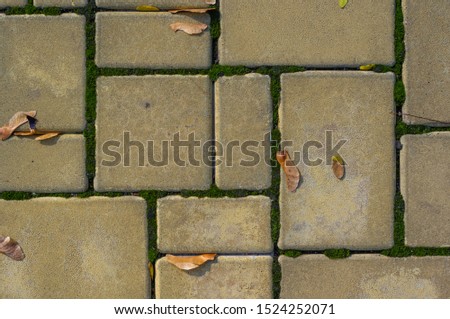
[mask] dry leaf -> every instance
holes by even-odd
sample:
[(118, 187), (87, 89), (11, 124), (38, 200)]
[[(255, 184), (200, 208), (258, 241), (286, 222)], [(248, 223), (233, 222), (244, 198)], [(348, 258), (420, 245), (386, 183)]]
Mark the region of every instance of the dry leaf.
[(23, 260), (25, 258), (25, 254), (24, 254), (22, 249), (18, 243), (14, 240), (9, 237), (6, 237), (0, 236), (0, 253), (2, 253), (11, 258), (14, 260), (19, 261)]
[(160, 9), (156, 7), (148, 5), (143, 5), (136, 7), (136, 9), (137, 11), (150, 12), (160, 11)]
[(154, 277), (154, 267), (152, 263), (150, 262), (149, 261), (148, 266), (151, 280), (153, 281)]
[(172, 9), (167, 11), (174, 14), (181, 12), (185, 12), (200, 13), (206, 13), (208, 11), (215, 10), (215, 8), (206, 8), (192, 9), (187, 8), (183, 9)]
[(347, 5), (348, 0), (339, 0), (339, 5), (342, 9), (346, 7), (345, 6)]
[(206, 5), (207, 4), (214, 5), (216, 4), (216, 0), (205, 0)]
[(170, 24), (171, 29), (176, 32), (180, 30), (185, 32), (186, 33), (191, 35), (198, 34), (202, 33), (208, 26), (206, 24), (200, 23), (195, 23), (175, 22), (177, 23)]
[(291, 159), (287, 151), (283, 150), (284, 151), (278, 151), (276, 155), (277, 161), (279, 162), (285, 173), (287, 182), (287, 187), (289, 191), (294, 192), (295, 192), (299, 184), (300, 179), (301, 175), (300, 172)]
[(364, 65), (360, 66), (360, 68), (358, 69), (365, 71), (369, 71), (375, 68), (376, 65), (374, 64), (367, 64), (369, 65)]
[(55, 137), (61, 134), (58, 132), (46, 132), (46, 133), (39, 136), (34, 139), (37, 141), (41, 141), (50, 139)]
[(345, 173), (345, 165), (343, 159), (339, 156), (337, 155), (332, 157), (332, 169), (334, 174), (337, 178), (341, 180), (344, 177)]
[(24, 124), (28, 122), (30, 118), (34, 120), (32, 125), (35, 125), (35, 117), (37, 112), (35, 111), (32, 111), (28, 112), (18, 112), (10, 119), (8, 124), (0, 128), (0, 133), (2, 137), (2, 140), (5, 140), (10, 137), (17, 128)]
[(206, 262), (211, 260), (215, 260), (216, 254), (205, 254), (194, 256), (176, 256), (168, 254), (167, 253), (166, 257), (169, 262), (179, 268), (183, 270), (191, 270), (197, 268), (202, 265)]

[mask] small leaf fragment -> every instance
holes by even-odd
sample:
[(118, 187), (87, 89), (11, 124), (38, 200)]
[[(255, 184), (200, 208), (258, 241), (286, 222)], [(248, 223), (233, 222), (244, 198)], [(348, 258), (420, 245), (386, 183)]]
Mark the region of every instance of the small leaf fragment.
[(143, 5), (136, 7), (137, 12), (138, 11), (147, 12), (155, 12), (160, 11), (160, 9), (154, 6), (148, 5)]
[(176, 32), (178, 31), (182, 31), (188, 34), (192, 35), (201, 34), (208, 26), (208, 25), (201, 23), (191, 23), (181, 22), (178, 22), (170, 24), (170, 28), (174, 31)]
[(149, 261), (148, 266), (151, 280), (153, 281), (154, 279), (154, 267), (152, 263), (150, 262)]
[(216, 0), (205, 0), (206, 5), (207, 4), (214, 5), (216, 4)]
[(46, 133), (41, 135), (35, 138), (36, 141), (41, 141), (50, 139), (55, 137), (61, 134), (59, 133), (61, 132), (48, 132)]
[(21, 247), (17, 242), (9, 237), (6, 237), (0, 236), (0, 253), (4, 254), (14, 260), (19, 261), (24, 260), (25, 256)]
[(339, 0), (339, 5), (342, 9), (345, 8), (346, 4), (347, 6), (348, 0)]
[(173, 14), (174, 14), (182, 12), (201, 13), (205, 13), (212, 10), (215, 10), (215, 8), (195, 8), (191, 9), (189, 8), (186, 8), (182, 9), (171, 9), (167, 11)]
[(168, 254), (166, 256), (167, 261), (174, 265), (178, 268), (184, 270), (190, 270), (195, 269), (202, 265), (208, 261), (214, 260), (217, 254), (205, 254), (194, 256), (176, 256)]
[(374, 64), (367, 64), (369, 65), (364, 65), (360, 66), (360, 68), (358, 69), (365, 71), (369, 71), (374, 69), (376, 65)]
[(345, 165), (343, 159), (338, 155), (334, 156), (332, 156), (332, 168), (333, 172), (336, 177), (337, 178), (341, 180), (344, 177), (345, 173)]
[(290, 158), (289, 154), (286, 150), (282, 150), (277, 152), (276, 157), (277, 160), (284, 171), (286, 176), (287, 186), (288, 190), (292, 192), (295, 192), (298, 187), (300, 181), (301, 175), (300, 171), (299, 170), (295, 165), (293, 161)]

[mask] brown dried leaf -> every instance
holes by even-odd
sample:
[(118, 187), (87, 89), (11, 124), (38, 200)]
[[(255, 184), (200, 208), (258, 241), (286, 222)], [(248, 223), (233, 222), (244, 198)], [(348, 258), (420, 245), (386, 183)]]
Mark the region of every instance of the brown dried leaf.
[(191, 23), (181, 22), (178, 22), (170, 24), (170, 28), (174, 31), (179, 31), (179, 30), (191, 35), (201, 34), (208, 26), (208, 25), (201, 23)]
[(289, 153), (285, 150), (281, 151), (278, 151), (276, 155), (277, 160), (284, 171), (286, 176), (288, 190), (292, 192), (295, 192), (298, 187), (300, 180), (301, 174), (299, 170), (290, 158)]
[(344, 162), (341, 157), (337, 155), (332, 157), (332, 169), (334, 174), (337, 178), (341, 180), (344, 177), (345, 173), (345, 166)]
[(191, 270), (197, 268), (207, 262), (207, 261), (214, 260), (216, 256), (216, 254), (205, 254), (194, 256), (176, 256), (168, 254), (167, 253), (166, 258), (170, 263), (183, 270)]
[(9, 120), (8, 124), (0, 128), (0, 133), (2, 137), (2, 140), (5, 140), (10, 137), (17, 128), (24, 124), (28, 122), (28, 117), (33, 118), (35, 118), (37, 111), (21, 112), (23, 111), (15, 113), (12, 118)]
[(195, 9), (186, 8), (182, 9), (172, 9), (167, 11), (174, 14), (182, 12), (201, 13), (205, 13), (208, 11), (215, 10), (215, 8), (201, 8)]
[(0, 253), (2, 253), (11, 258), (14, 260), (19, 261), (23, 260), (25, 258), (25, 254), (24, 254), (22, 249), (18, 243), (14, 240), (9, 237), (6, 237), (0, 236)]
[(36, 141), (41, 141), (50, 139), (55, 137), (61, 134), (59, 133), (61, 132), (41, 132), (45, 134), (43, 134), (35, 138)]

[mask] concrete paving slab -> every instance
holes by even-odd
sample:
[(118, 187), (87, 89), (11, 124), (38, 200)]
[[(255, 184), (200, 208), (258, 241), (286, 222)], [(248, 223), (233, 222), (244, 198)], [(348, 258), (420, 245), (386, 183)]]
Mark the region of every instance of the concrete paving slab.
[(88, 1), (89, 0), (34, 0), (33, 2), (34, 6), (39, 7), (57, 7), (66, 8), (83, 7), (87, 5)]
[(139, 6), (144, 5), (151, 5), (161, 9), (186, 8), (204, 8), (209, 6), (208, 2), (212, 2), (207, 0), (154, 0), (150, 1), (146, 0), (96, 0), (96, 5), (101, 8), (122, 9), (135, 9)]
[(21, 7), (25, 6), (28, 2), (27, 0), (0, 0), (0, 9), (8, 7)]

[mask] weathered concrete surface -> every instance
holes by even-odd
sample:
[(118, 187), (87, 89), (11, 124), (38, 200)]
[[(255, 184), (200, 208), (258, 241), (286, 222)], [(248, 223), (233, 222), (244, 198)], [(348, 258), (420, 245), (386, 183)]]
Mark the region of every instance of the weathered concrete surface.
[(27, 0), (0, 0), (0, 8), (13, 7), (22, 7), (26, 5), (27, 4)]
[[(94, 182), (95, 189), (99, 191), (133, 191), (145, 189), (177, 190), (184, 189), (208, 189), (212, 182), (212, 164), (202, 159), (202, 146), (212, 138), (212, 84), (207, 76), (186, 76), (176, 75), (172, 76), (156, 75), (157, 76), (100, 77), (97, 82), (96, 157), (96, 176)], [(189, 147), (178, 147), (174, 144), (191, 144), (189, 155)], [(191, 142), (187, 142), (191, 135)]]
[(262, 189), (269, 188), (271, 184), (270, 147), (270, 135), (272, 128), (272, 106), (270, 88), (270, 76), (256, 74), (251, 74), (243, 76), (223, 77), (218, 79), (215, 85), (215, 124), (216, 140), (222, 147), (222, 151), (217, 150), (215, 180), (218, 187), (222, 189)]
[(400, 178), (401, 190), (405, 204), (405, 243), (409, 246), (450, 247), (450, 198), (449, 194), (450, 186), (450, 132), (437, 132), (423, 135), (408, 135), (402, 136), (401, 141), (403, 147), (400, 153)]
[(154, 0), (150, 1), (146, 0), (96, 0), (96, 5), (103, 8), (122, 9), (135, 9), (141, 5), (151, 5), (156, 7), (160, 9), (185, 8), (204, 8), (209, 6), (208, 2), (213, 2), (206, 0)]
[(89, 0), (34, 0), (33, 2), (35, 7), (59, 7), (66, 8), (79, 7), (83, 7), (87, 5), (88, 1)]
[(147, 235), (146, 202), (142, 198), (134, 197), (109, 198), (93, 197), (86, 199), (65, 199), (49, 197), (23, 201), (8, 201), (0, 200), (0, 234), (9, 235), (20, 243), (26, 256), (22, 262), (16, 262), (0, 254), (0, 298), (148, 298), (150, 293), (147, 263)]
[(379, 64), (392, 65), (395, 61), (394, 52), (395, 0), (369, 0), (349, 1), (345, 9), (341, 9), (336, 1), (322, 0), (226, 0), (220, 2), (221, 22), (221, 36), (219, 40), (219, 59), (221, 64), (254, 66), (265, 65), (296, 65), (330, 67), (335, 66), (356, 66), (374, 63)]
[(155, 293), (157, 299), (272, 299), (272, 257), (268, 256), (218, 256), (215, 261), (206, 263), (199, 268), (189, 271), (181, 270), (171, 264), (164, 258), (158, 260), (156, 264)]
[(85, 127), (85, 17), (73, 14), (64, 14), (59, 16), (29, 15), (0, 15), (0, 94), (2, 98), (0, 102), (0, 124), (7, 123), (10, 117), (18, 111), (37, 110), (38, 128), (45, 130), (55, 130), (67, 132), (81, 132)]
[(158, 250), (165, 253), (271, 253), (273, 248), (271, 236), (271, 203), (270, 198), (262, 196), (251, 196), (243, 198), (183, 198), (179, 196), (170, 196), (157, 200)]
[(96, 43), (97, 47), (95, 60), (98, 67), (147, 68), (193, 68), (198, 69), (210, 67), (212, 60), (212, 41), (210, 35), (209, 27), (199, 35), (190, 35), (181, 31), (175, 32), (169, 27), (173, 23), (181, 22), (190, 23), (203, 23), (209, 25), (210, 19), (209, 14), (179, 14), (147, 12), (104, 12), (96, 14)]
[[(280, 129), (283, 142), (292, 141), (292, 146), (286, 147), (303, 175), (300, 186), (296, 193), (289, 192), (286, 187), (285, 175), (281, 171), (280, 198), (281, 228), (279, 247), (283, 249), (324, 249), (328, 248), (379, 249), (391, 247), (393, 243), (393, 208), (395, 189), (395, 146), (394, 127), (395, 123), (393, 93), (394, 75), (390, 73), (378, 74), (371, 72), (360, 72), (313, 71), (304, 73), (282, 74), (281, 79)], [(331, 161), (335, 146), (346, 164), (346, 173), (343, 180), (338, 180), (332, 172)]]
[(450, 299), (450, 257), (435, 256), (431, 257), (419, 257), (393, 258), (373, 254), (375, 255), (356, 255), (346, 259), (330, 259), (322, 255), (305, 255), (294, 259), (284, 256), (279, 257), (282, 272), (281, 289), (280, 297), (284, 299), (303, 299), (307, 298), (316, 299), (324, 298), (329, 299), (379, 299), (383, 298), (396, 299), (435, 298)]
[(5, 141), (0, 142), (0, 161), (2, 164), (0, 168), (0, 192), (5, 191), (21, 191), (43, 193), (65, 192), (68, 193), (85, 191), (88, 186), (88, 182), (86, 174), (85, 161), (86, 156), (85, 147), (85, 141), (83, 135), (63, 135), (52, 139), (40, 142), (33, 139), (13, 137)]
[(405, 25), (405, 45), (406, 53), (403, 71), (403, 79), (406, 91), (406, 99), (403, 109), (405, 113), (429, 119), (418, 118), (404, 114), (402, 119), (408, 124), (419, 124), (433, 126), (450, 126), (450, 67), (449, 63), (450, 59), (450, 2), (446, 0), (426, 1), (402, 0)]

